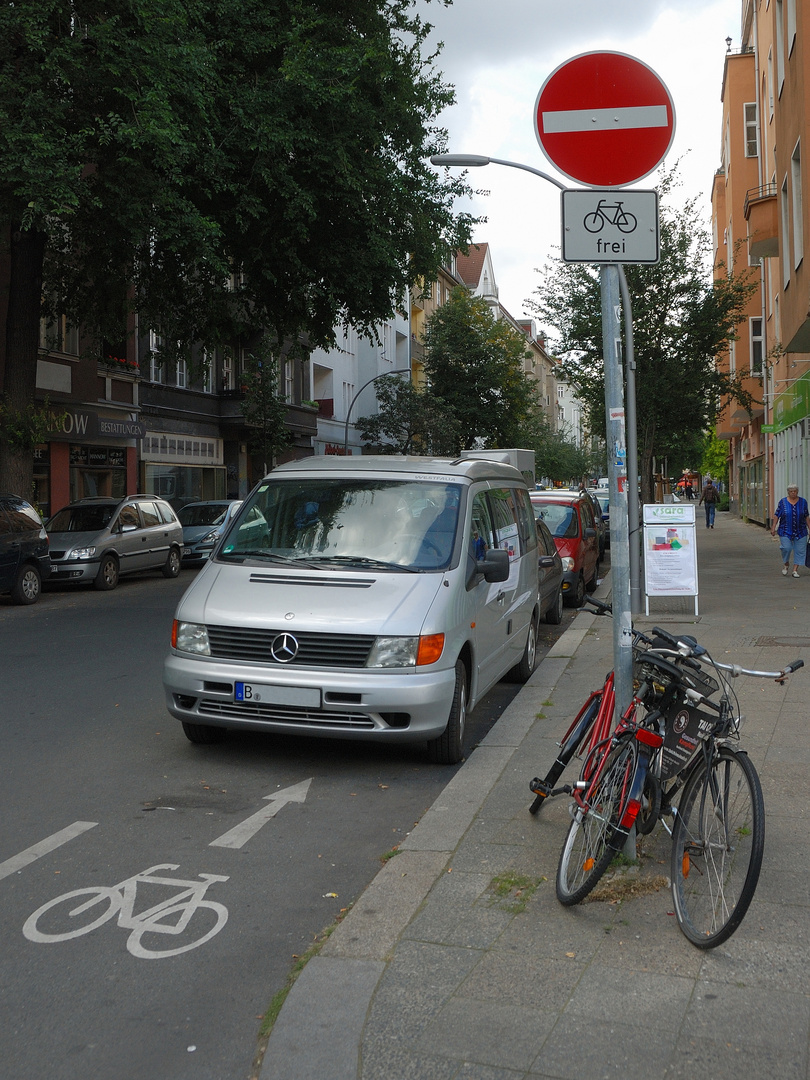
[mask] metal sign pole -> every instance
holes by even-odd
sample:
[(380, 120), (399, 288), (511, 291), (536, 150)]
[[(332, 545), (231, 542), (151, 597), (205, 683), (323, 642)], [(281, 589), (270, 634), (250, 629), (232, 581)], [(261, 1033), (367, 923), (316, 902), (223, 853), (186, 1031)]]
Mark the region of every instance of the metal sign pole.
[(632, 696), (632, 632), (630, 601), (628, 514), (626, 482), (627, 448), (623, 381), (619, 357), (619, 313), (621, 309), (618, 267), (613, 263), (601, 266), (601, 298), (609, 488), (610, 492), (612, 605), (613, 611), (612, 625), (616, 705), (620, 714), (629, 706)]

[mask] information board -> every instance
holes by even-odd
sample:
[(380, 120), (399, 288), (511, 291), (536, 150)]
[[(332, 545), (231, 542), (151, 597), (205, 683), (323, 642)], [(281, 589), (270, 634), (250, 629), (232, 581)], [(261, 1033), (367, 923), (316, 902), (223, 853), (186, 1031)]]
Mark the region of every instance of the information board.
[(643, 522), (646, 614), (649, 615), (649, 597), (654, 596), (695, 596), (695, 615), (698, 614), (698, 584), (695, 515), (695, 505), (688, 503), (669, 503), (665, 504), (643, 504)]

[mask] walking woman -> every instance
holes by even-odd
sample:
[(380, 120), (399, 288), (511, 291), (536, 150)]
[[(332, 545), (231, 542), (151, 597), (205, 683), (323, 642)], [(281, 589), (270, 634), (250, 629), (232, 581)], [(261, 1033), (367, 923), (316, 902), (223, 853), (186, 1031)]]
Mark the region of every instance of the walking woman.
[(783, 564), (782, 575), (787, 577), (792, 554), (793, 560), (793, 578), (799, 578), (798, 566), (805, 564), (806, 551), (810, 524), (810, 514), (807, 501), (803, 497), (799, 497), (797, 485), (790, 485), (787, 489), (787, 496), (781, 499), (774, 512), (771, 531), (773, 537), (778, 530), (780, 547)]

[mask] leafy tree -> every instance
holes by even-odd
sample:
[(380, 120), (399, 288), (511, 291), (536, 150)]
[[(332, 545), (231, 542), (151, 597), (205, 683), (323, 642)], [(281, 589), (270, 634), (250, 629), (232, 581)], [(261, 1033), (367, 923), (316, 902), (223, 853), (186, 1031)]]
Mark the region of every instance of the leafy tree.
[(705, 476), (709, 476), (716, 482), (727, 482), (728, 476), (728, 444), (717, 438), (716, 433), (712, 430), (704, 441), (702, 457), (700, 459), (700, 471)]
[(400, 454), (427, 454), (439, 456), (454, 453), (460, 439), (460, 430), (458, 422), (446, 403), (426, 389), (419, 389), (402, 379), (388, 378), (379, 380), (375, 385), (379, 410), (377, 415), (361, 417), (357, 422), (362, 439), (383, 453)]
[(525, 337), (504, 321), (495, 319), (484, 299), (473, 295), (464, 287), (455, 288), (447, 302), (435, 310), (427, 321), (424, 336), (425, 355), (424, 366), (432, 392), (450, 407), (460, 426), (455, 450), (470, 449), (480, 442), (487, 448), (518, 446), (521, 429), (537, 406), (533, 387), (523, 370), (524, 360), (528, 353)]
[(567, 483), (583, 481), (593, 473), (594, 455), (588, 450), (578, 447), (569, 437), (567, 431), (554, 431), (544, 413), (538, 408), (521, 427), (517, 445), (535, 451), (535, 472), (538, 477), (546, 477), (552, 480)]
[[(131, 312), (160, 333), (167, 352), (201, 341), (215, 346), (258, 326), (269, 329), (277, 340), (330, 346), (335, 325), (345, 320), (365, 330), (389, 315), (411, 282), (434, 278), (448, 251), (468, 241), (471, 218), (453, 213), (454, 196), (468, 188), (463, 179), (439, 176), (428, 164), (429, 155), (445, 148), (446, 135), (436, 118), (455, 96), (421, 50), (430, 26), (412, 13), (415, 0), (15, 0), (0, 7), (0, 234), (9, 273), (3, 393), (10, 415), (19, 416), (34, 398), (40, 315), (63, 312), (97, 341), (121, 341)], [(32, 461), (0, 432), (0, 487), (27, 492)]]
[[(632, 304), (637, 398), (637, 427), (643, 500), (651, 500), (653, 458), (689, 456), (696, 443), (712, 425), (723, 403), (731, 398), (750, 408), (751, 400), (738, 378), (718, 369), (716, 362), (734, 336), (736, 326), (744, 319), (746, 304), (755, 287), (749, 271), (721, 273), (712, 279), (711, 240), (693, 198), (677, 209), (667, 202), (677, 181), (672, 172), (661, 179), (661, 261), (655, 265), (626, 265), (625, 270)], [(556, 264), (548, 266), (529, 306), (548, 325), (555, 327), (560, 337), (555, 346), (566, 378), (571, 382), (583, 404), (591, 431), (605, 431), (600, 280), (593, 267), (580, 264)]]
[(246, 358), (246, 367), (241, 377), (245, 388), (243, 411), (245, 422), (250, 429), (250, 449), (260, 458), (264, 473), (274, 465), (276, 457), (290, 444), (291, 436), (284, 422), (289, 407), (279, 388), (279, 366), (272, 353), (269, 342), (265, 339), (255, 351)]

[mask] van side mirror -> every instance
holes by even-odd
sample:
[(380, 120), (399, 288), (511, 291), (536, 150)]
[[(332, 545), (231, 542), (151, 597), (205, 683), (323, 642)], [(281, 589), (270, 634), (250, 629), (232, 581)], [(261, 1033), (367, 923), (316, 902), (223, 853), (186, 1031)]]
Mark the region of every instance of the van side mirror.
[(481, 573), (487, 582), (494, 583), (508, 580), (509, 574), (509, 555), (507, 551), (496, 549), (490, 549), (486, 551), (484, 559), (476, 564), (476, 572)]

